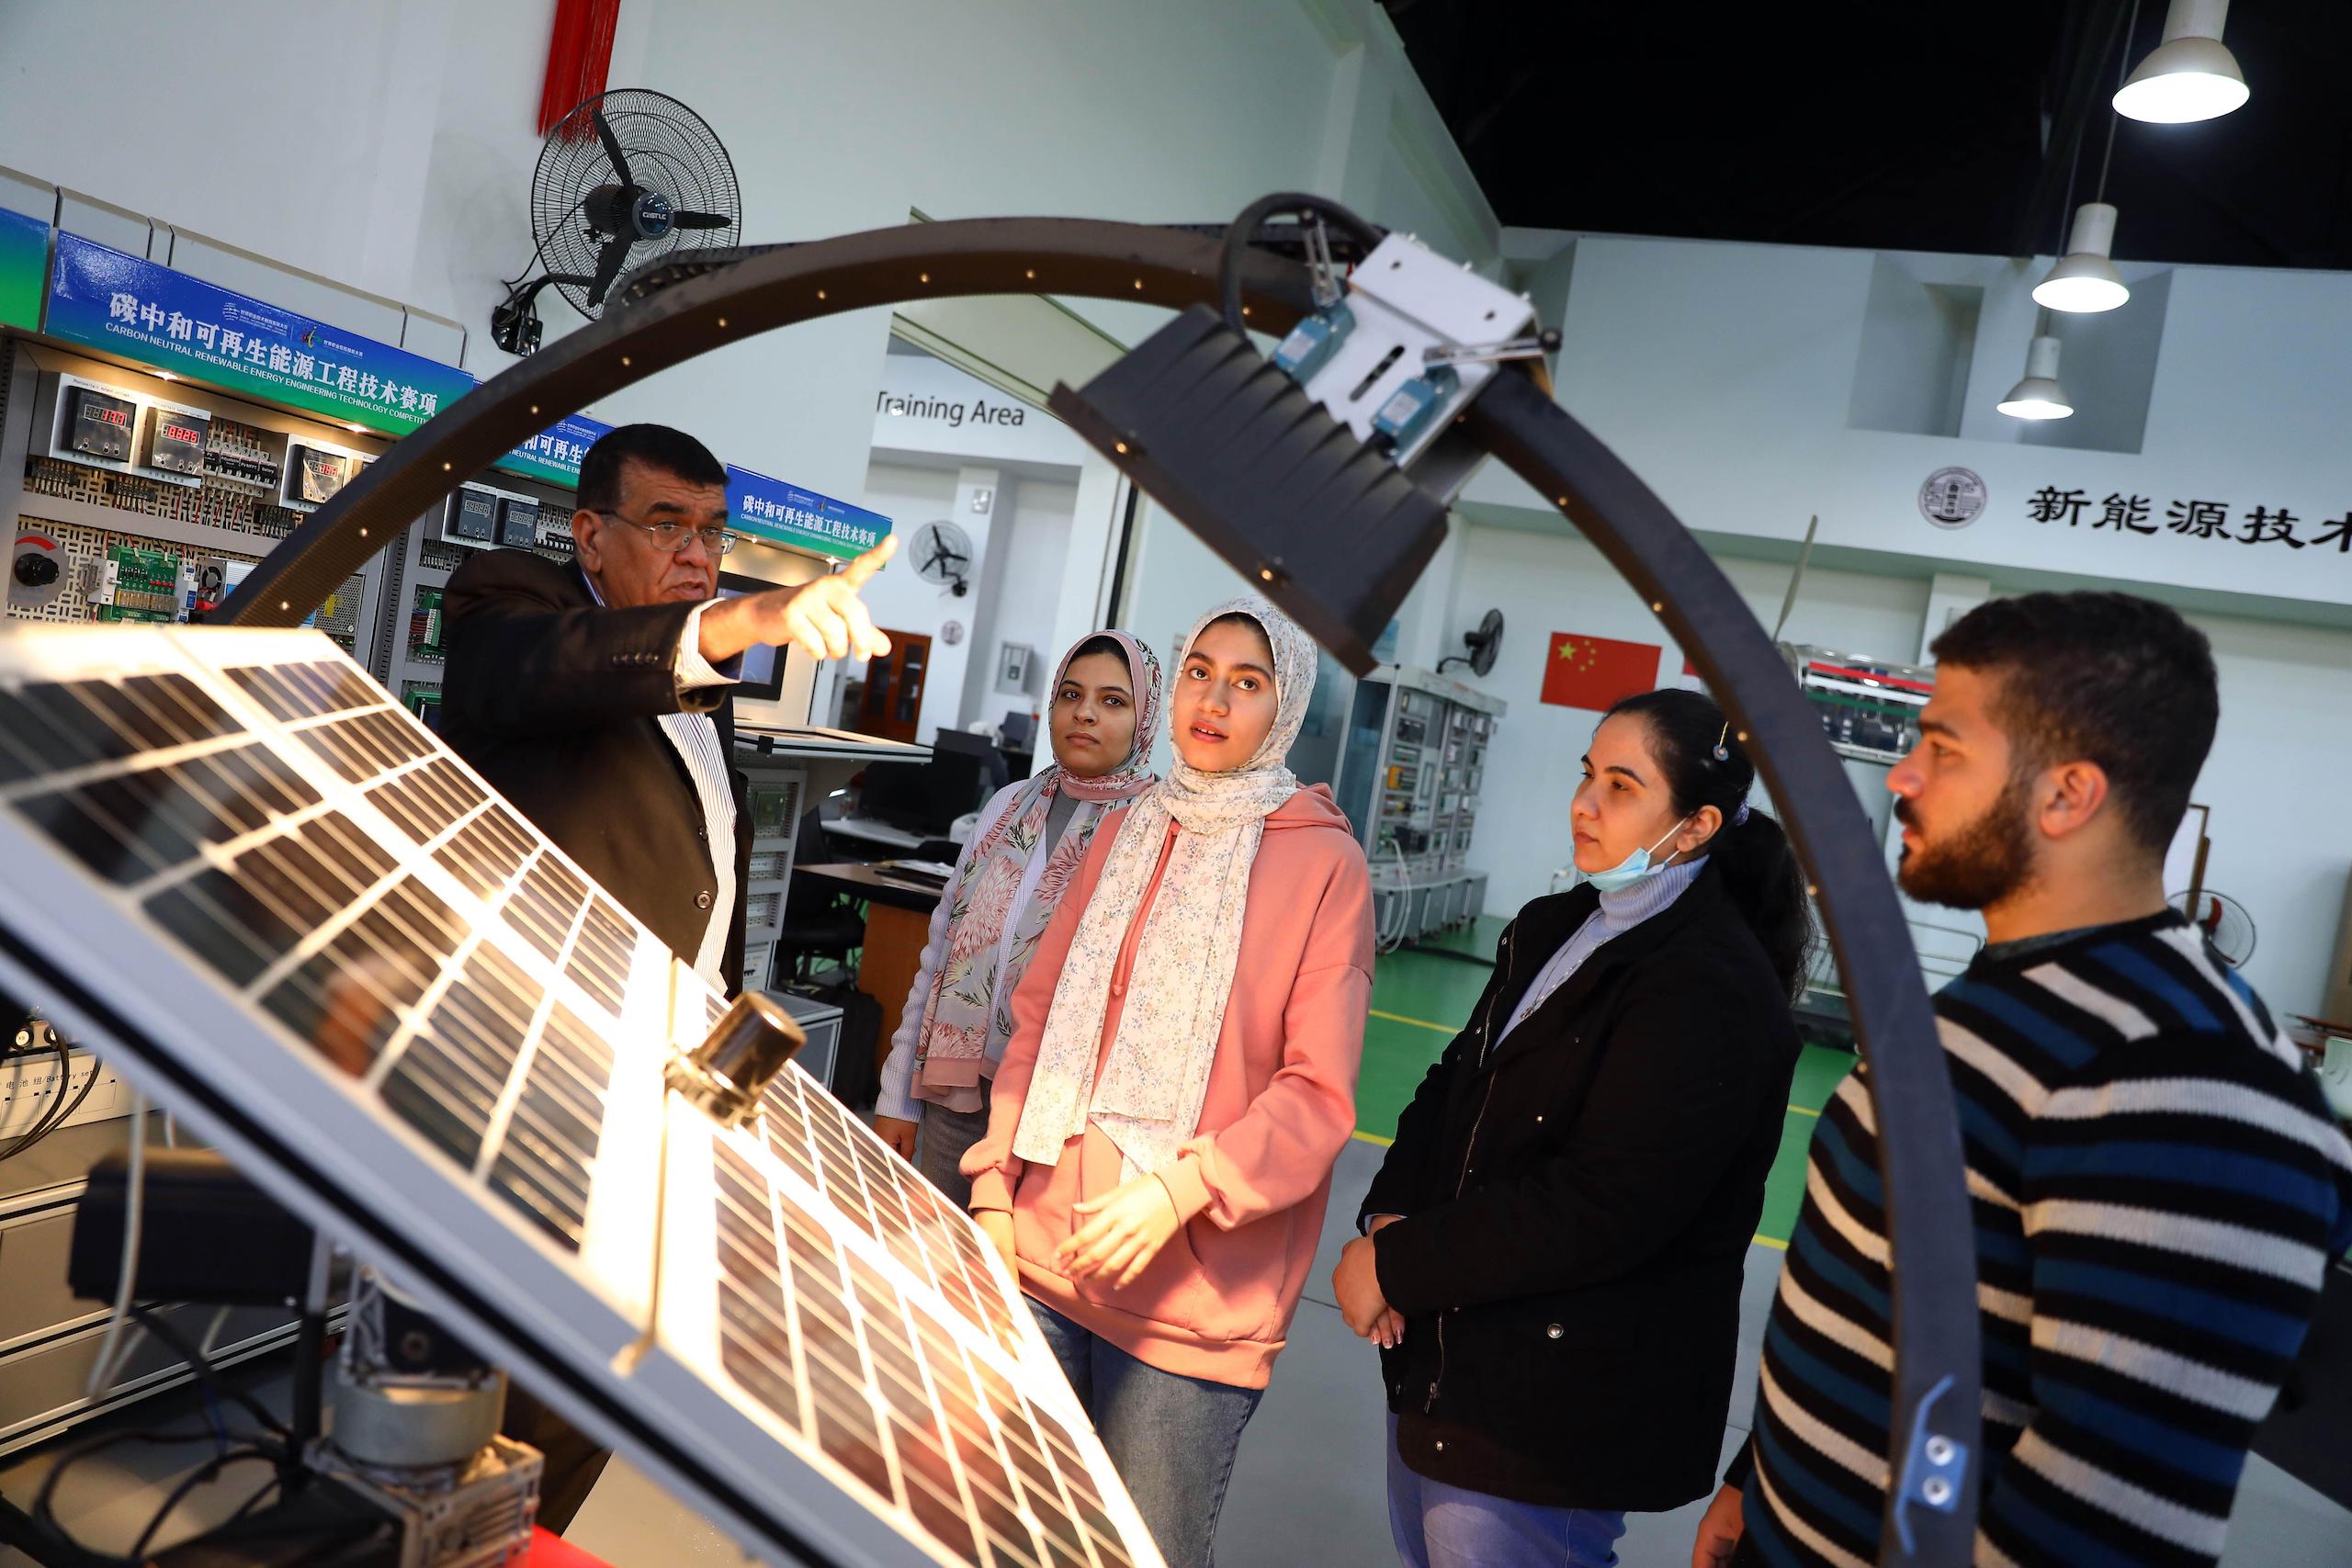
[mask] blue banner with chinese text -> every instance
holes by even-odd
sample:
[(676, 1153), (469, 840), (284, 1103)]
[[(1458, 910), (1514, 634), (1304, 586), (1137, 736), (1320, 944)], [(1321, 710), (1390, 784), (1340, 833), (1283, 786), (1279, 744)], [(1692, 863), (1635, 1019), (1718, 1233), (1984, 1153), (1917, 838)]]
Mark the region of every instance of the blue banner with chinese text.
[(781, 546), (849, 559), (873, 547), (892, 531), (892, 521), (884, 515), (730, 465), (728, 469), (730, 526), (743, 536)]
[(175, 374), (394, 436), (410, 432), (475, 386), (474, 377), (458, 368), (251, 299), (69, 233), (59, 232), (43, 328), (49, 335), (80, 343)]

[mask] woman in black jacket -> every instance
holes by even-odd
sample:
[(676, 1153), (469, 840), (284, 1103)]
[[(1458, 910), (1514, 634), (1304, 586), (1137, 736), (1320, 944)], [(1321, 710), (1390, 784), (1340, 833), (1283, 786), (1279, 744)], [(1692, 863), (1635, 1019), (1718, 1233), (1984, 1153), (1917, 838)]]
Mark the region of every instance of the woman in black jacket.
[(1733, 1384), (1742, 1273), (1779, 1141), (1798, 1045), (1791, 1010), (1813, 940), (1803, 877), (1781, 828), (1745, 804), (1756, 773), (1719, 708), (1700, 694), (1660, 690), (1623, 701), (1597, 727), (1570, 815), (1583, 886), (1529, 904), (1499, 940), (1494, 976), (1465, 1028), (1428, 1074), (1404, 1114), (1333, 1281), (1350, 1327), (1381, 1344), (1391, 1413), (1391, 1528), (1407, 1564), (1607, 1567), (1626, 1512), (1670, 1509), (1711, 1492)]

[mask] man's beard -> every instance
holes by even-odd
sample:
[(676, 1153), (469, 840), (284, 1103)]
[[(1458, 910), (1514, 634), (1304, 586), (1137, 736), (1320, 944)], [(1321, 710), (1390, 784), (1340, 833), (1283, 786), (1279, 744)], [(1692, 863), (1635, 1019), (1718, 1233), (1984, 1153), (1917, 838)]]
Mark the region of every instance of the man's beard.
[[(2033, 841), (2028, 820), (2030, 779), (2016, 775), (1992, 805), (1974, 820), (1938, 845), (1905, 849), (1896, 875), (1901, 889), (1913, 899), (1960, 909), (1979, 910), (2009, 898), (2031, 879)], [(1905, 825), (1916, 827), (1906, 801), (1897, 800), (1894, 813)]]

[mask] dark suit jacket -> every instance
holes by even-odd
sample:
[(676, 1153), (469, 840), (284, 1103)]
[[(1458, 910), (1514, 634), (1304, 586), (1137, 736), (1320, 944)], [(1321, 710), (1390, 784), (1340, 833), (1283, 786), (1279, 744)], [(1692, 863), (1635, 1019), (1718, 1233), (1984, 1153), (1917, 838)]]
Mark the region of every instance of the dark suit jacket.
[[(440, 733), (492, 784), (690, 965), (700, 946), (715, 897), (706, 819), (686, 767), (657, 719), (684, 706), (711, 714), (724, 755), (732, 756), (731, 686), (710, 687), (679, 699), (672, 660), (693, 604), (600, 608), (577, 568), (516, 549), (478, 551), (450, 577), (445, 598), (447, 656)], [(729, 767), (735, 810), (736, 898), (722, 966), (730, 990), (742, 986), (745, 886), (752, 838), (745, 776)]]
[(1439, 1481), (1535, 1504), (1610, 1510), (1666, 1510), (1712, 1491), (1734, 1380), (1743, 1269), (1780, 1139), (1798, 1043), (1789, 1003), (1759, 944), (1710, 867), (1668, 908), (1604, 944), (1509, 1037), (1492, 1044), (1544, 963), (1598, 906), (1589, 886), (1530, 903), (1500, 941), (1495, 974), (1470, 1021), (1416, 1092), (1361, 1213), (1405, 1214), (1374, 1241), (1382, 1293), (1408, 1320), (1401, 1345), (1381, 1358), (1403, 1459), (1415, 1472)]

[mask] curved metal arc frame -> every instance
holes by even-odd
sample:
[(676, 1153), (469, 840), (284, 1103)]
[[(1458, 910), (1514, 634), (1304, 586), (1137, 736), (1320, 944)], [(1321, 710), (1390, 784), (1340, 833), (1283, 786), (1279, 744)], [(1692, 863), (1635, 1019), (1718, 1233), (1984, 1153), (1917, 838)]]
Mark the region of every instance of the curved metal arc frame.
[[(1933, 1427), (1981, 1457), (1973, 1233), (1957, 1122), (1933, 1019), (1901, 914), (1850, 784), (1761, 626), (1720, 570), (1659, 499), (1618, 457), (1522, 375), (1498, 376), (1467, 413), (1466, 431), (1547, 496), (1602, 550), (1690, 654), (1727, 711), (1746, 733), (1812, 877), (1849, 988), (1879, 1128), (1893, 1262), (1896, 1359), (1891, 1440), (1900, 1443), (1940, 1384)], [(503, 372), (401, 441), (271, 553), (230, 603), (232, 624), (294, 626), (374, 553), (465, 479), (573, 410), (703, 353), (797, 321), (924, 298), (1035, 293), (1134, 300), (1175, 309), (1215, 299), (1219, 244), (1203, 232), (1084, 220), (989, 219), (910, 225), (777, 248), (690, 279), (579, 331)], [(1913, 1551), (1903, 1552), (1894, 1521), (1905, 1456), (1895, 1451), (1881, 1561), (1960, 1567), (1971, 1559), (1980, 1459), (1969, 1465), (1951, 1513), (1908, 1511)], [(1255, 324), (1279, 332), (1313, 305), (1306, 268), (1251, 252), (1242, 279)]]
[[(1195, 231), (1080, 219), (979, 219), (909, 225), (776, 248), (685, 281), (573, 333), (496, 376), (399, 442), (291, 534), (248, 577), (219, 619), (238, 626), (297, 626), (370, 557), (463, 482), (556, 422), (597, 400), (706, 353), (792, 323), (922, 299), (994, 295), (1046, 294), (1138, 301), (1177, 309), (1216, 299), (1219, 243)], [(1252, 253), (1243, 269), (1244, 290), (1256, 323), (1278, 333), (1313, 306), (1306, 271), (1275, 257)]]
[[(1777, 650), (1738, 592), (1663, 502), (1607, 446), (1522, 375), (1498, 376), (1468, 412), (1468, 433), (1548, 499), (1607, 557), (1686, 650), (1750, 748), (1814, 884), (1847, 987), (1866, 1064), (1888, 1223), (1895, 1356), (1889, 1461), (1893, 1483), (1883, 1524), (1881, 1562), (1962, 1566), (1972, 1561), (1981, 1457), (1979, 1334), (1972, 1217), (1952, 1089), (1908, 931), (1860, 800)], [(1904, 1507), (1912, 1551), (1900, 1548), (1897, 1518), (1908, 1438), (1924, 1415), (1931, 1430), (1963, 1446), (1970, 1456), (1951, 1513)]]

